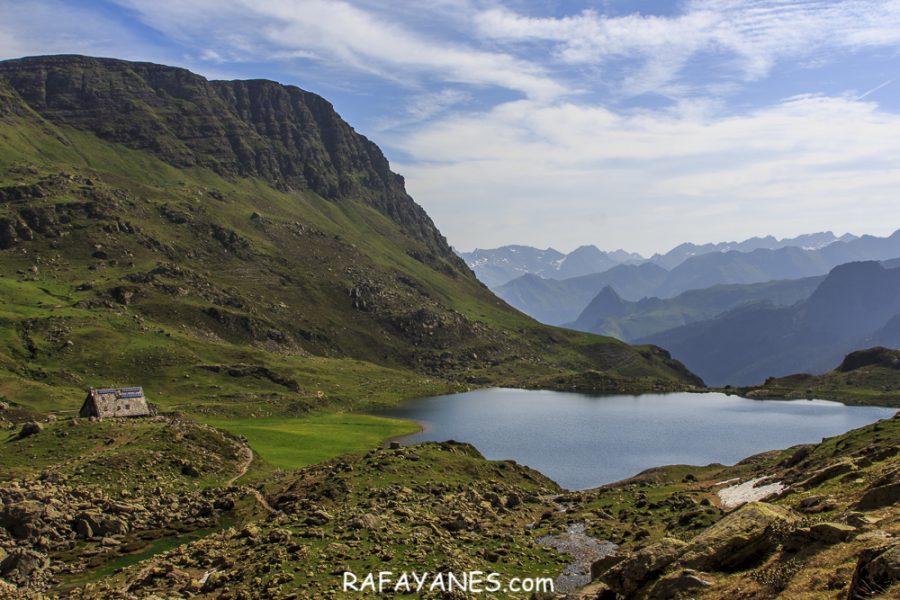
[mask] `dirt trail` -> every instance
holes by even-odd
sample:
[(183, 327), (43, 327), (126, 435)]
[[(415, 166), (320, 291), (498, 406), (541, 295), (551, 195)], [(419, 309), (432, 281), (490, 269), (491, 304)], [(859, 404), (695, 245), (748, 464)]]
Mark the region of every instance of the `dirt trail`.
[[(253, 450), (243, 440), (225, 436), (234, 446), (240, 458), (237, 473), (225, 482), (223, 487), (229, 487), (234, 486), (235, 482), (245, 475), (252, 464), (254, 457)], [(146, 560), (146, 565), (133, 577), (129, 578), (118, 591), (123, 595), (128, 595), (132, 586), (136, 583), (143, 581), (156, 566), (158, 561), (158, 556), (153, 556)], [(276, 513), (275, 509), (271, 506), (260, 491), (250, 486), (238, 486), (243, 491), (254, 496), (256, 503), (269, 513)], [(211, 426), (204, 424), (196, 424), (201, 428), (222, 432)]]
[[(238, 448), (238, 452), (242, 457), (237, 474), (226, 482), (225, 486), (232, 486), (235, 482), (246, 474), (253, 461), (254, 455), (252, 450), (245, 442), (236, 439), (234, 442)], [(276, 512), (274, 508), (270, 505), (260, 491), (250, 486), (241, 486), (246, 492), (252, 494), (255, 498), (257, 503), (265, 510), (270, 513)]]
[(232, 486), (235, 482), (246, 474), (253, 460), (253, 452), (251, 448), (245, 444), (240, 442), (235, 442), (235, 444), (238, 448), (238, 453), (243, 457), (239, 464), (238, 473), (225, 483), (225, 487)]

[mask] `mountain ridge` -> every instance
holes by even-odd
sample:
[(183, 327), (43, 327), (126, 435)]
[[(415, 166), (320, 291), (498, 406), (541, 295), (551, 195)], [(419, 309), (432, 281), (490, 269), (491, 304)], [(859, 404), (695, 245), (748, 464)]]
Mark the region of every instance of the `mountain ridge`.
[[(851, 241), (858, 238), (850, 233), (839, 237), (830, 231), (779, 239), (773, 236), (755, 237), (739, 242), (725, 242), (701, 244), (683, 243), (664, 253), (658, 253), (646, 258), (637, 253), (621, 250), (603, 251), (592, 245), (580, 246), (568, 254), (549, 248), (544, 250), (522, 245), (509, 245), (491, 249), (476, 249), (471, 252), (457, 252), (484, 283), (493, 289), (525, 274), (534, 274), (546, 278), (559, 280), (602, 272), (620, 264), (636, 264), (650, 262), (670, 270), (692, 257), (713, 253), (722, 253), (731, 251), (748, 252), (759, 249), (776, 249), (786, 247), (798, 247), (804, 249), (819, 249), (838, 241)], [(528, 256), (526, 260), (518, 260), (523, 256)]]
[[(900, 256), (900, 229), (887, 237), (864, 236), (847, 242), (836, 241), (818, 250), (805, 250), (791, 246), (775, 249), (757, 249), (750, 252), (712, 252), (689, 258), (668, 272), (651, 262), (634, 265), (619, 265), (610, 271), (562, 280), (547, 279), (536, 285), (535, 279), (522, 276), (495, 289), (497, 295), (524, 312), (546, 323), (557, 325), (573, 322), (600, 290), (610, 283), (624, 300), (638, 301), (646, 297), (669, 299), (691, 289), (702, 289), (721, 284), (749, 284), (780, 280), (797, 279), (824, 275), (838, 265), (861, 260), (891, 260)], [(649, 278), (640, 269), (645, 269), (650, 264), (666, 275)], [(556, 307), (551, 313), (545, 310), (546, 306)], [(616, 282), (610, 277), (614, 269)]]

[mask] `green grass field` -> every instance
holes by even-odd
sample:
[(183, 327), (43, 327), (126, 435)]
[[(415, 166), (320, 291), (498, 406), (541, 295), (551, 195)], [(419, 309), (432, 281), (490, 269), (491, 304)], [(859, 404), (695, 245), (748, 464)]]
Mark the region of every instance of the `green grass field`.
[(330, 459), (345, 454), (364, 451), (378, 446), (390, 438), (416, 432), (419, 428), (415, 422), (348, 413), (328, 413), (295, 418), (222, 419), (204, 419), (209, 424), (244, 437), (263, 460), (276, 467), (284, 469), (296, 469)]

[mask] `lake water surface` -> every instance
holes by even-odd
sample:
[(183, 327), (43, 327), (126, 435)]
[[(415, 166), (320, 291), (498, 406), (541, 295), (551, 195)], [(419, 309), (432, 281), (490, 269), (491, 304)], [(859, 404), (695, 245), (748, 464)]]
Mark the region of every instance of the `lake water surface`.
[(651, 467), (672, 464), (706, 465), (712, 463), (732, 464), (758, 452), (814, 442), (893, 415), (896, 409), (850, 406), (822, 400), (760, 401), (714, 393), (694, 394), (680, 393), (633, 396), (596, 396), (566, 392), (487, 389), (452, 395), (418, 399), (377, 414), (416, 420), (425, 425), (425, 431), (401, 439), (402, 443), (454, 440), (472, 443), (489, 459), (512, 459), (536, 469), (568, 489), (585, 489), (625, 478)]

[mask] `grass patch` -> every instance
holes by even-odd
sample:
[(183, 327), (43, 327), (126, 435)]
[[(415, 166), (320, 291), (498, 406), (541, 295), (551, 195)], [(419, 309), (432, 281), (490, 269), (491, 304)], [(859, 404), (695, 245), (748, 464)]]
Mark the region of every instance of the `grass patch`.
[(419, 430), (418, 425), (411, 421), (347, 413), (330, 413), (294, 418), (220, 419), (204, 419), (208, 424), (245, 437), (253, 449), (264, 460), (274, 466), (285, 469), (295, 469), (321, 462), (340, 455), (363, 451), (376, 447), (393, 437), (414, 433)]

